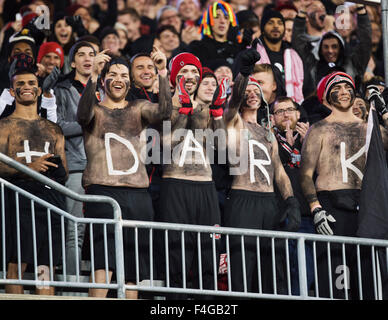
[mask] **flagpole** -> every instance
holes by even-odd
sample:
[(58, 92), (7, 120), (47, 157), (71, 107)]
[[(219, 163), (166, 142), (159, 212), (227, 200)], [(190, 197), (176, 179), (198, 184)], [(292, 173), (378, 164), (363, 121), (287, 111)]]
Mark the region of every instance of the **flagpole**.
[(387, 21), (388, 17), (388, 1), (384, 0), (385, 1), (381, 1), (382, 17), (382, 27), (383, 33), (382, 31), (383, 39), (383, 46), (384, 64), (385, 78), (386, 88), (388, 85), (388, 33), (387, 31), (388, 25)]

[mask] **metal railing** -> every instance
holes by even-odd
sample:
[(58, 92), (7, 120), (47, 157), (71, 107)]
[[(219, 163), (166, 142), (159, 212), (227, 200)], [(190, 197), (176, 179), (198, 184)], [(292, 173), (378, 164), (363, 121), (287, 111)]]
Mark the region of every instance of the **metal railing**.
[[(225, 296), (238, 298), (295, 299), (383, 299), (382, 294), (385, 276), (388, 272), (388, 241), (381, 240), (274, 231), (165, 223), (144, 221), (122, 220), (120, 207), (114, 199), (103, 196), (80, 195), (0, 153), (0, 161), (77, 201), (107, 203), (113, 207), (114, 219), (77, 218), (45, 201), (0, 178), (1, 192), (1, 238), (2, 246), (1, 269), (3, 273), (0, 284), (4, 285), (8, 284), (38, 286), (43, 284), (39, 277), (35, 239), (34, 208), (36, 204), (46, 207), (49, 239), (51, 239), (51, 218), (53, 214), (60, 216), (62, 261), (61, 280), (54, 276), (55, 267), (52, 263), (52, 242), (49, 243), (50, 269), (49, 279), (45, 279), (44, 286), (75, 288), (96, 288), (117, 290), (117, 298), (125, 298), (125, 290), (137, 290), (162, 295), (178, 294), (196, 296)], [(32, 220), (34, 255), (34, 280), (23, 279), (21, 275), (20, 244), (21, 233), (17, 234), (18, 244), (18, 279), (6, 279), (6, 202), (4, 194), (6, 188), (15, 193), (16, 204), (20, 195), (30, 199)], [(77, 262), (76, 277), (71, 277), (66, 273), (65, 248), (65, 219), (74, 221), (75, 233), (80, 222), (89, 225), (90, 242), (91, 282), (81, 281)], [(106, 283), (96, 283), (94, 276), (93, 226), (104, 225), (104, 246)], [(123, 228), (130, 228), (134, 230), (136, 280), (133, 286), (125, 283), (124, 259)], [(110, 224), (114, 226), (116, 281), (110, 283), (108, 279), (107, 228)], [(219, 253), (225, 253), (228, 258), (227, 267), (227, 290), (221, 290), (219, 284)], [(149, 281), (145, 282), (140, 276), (140, 256), (145, 254), (149, 255)], [(176, 255), (172, 256), (172, 248), (171, 236), (179, 233), (178, 248), (180, 265), (176, 265)], [(147, 253), (139, 251), (139, 231), (148, 233)], [(297, 268), (292, 270), (293, 257), (289, 256), (292, 242), (296, 246), (297, 258)], [(230, 258), (235, 254), (242, 259), (231, 264)], [(190, 253), (195, 263), (190, 265), (186, 261)], [(295, 274), (299, 292), (293, 292)], [(170, 274), (172, 267), (180, 269), (179, 274)], [(236, 278), (241, 281), (239, 289), (235, 291)], [(344, 267), (339, 275), (335, 270), (338, 265)], [(247, 270), (246, 266), (253, 263), (254, 270)], [(192, 249), (188, 251), (188, 241), (190, 237)], [(322, 295), (322, 281), (327, 288)], [(369, 269), (365, 269), (364, 262), (369, 261)], [(306, 256), (307, 248), (311, 249), (310, 255)], [(205, 256), (205, 249), (212, 253)], [(282, 266), (281, 271), (277, 269), (278, 264)], [(241, 270), (236, 274), (236, 266)], [(323, 265), (327, 270), (321, 271)], [(333, 265), (335, 257), (337, 265)], [(352, 283), (348, 278), (355, 279)], [(308, 262), (313, 264), (308, 268)], [(366, 295), (364, 289), (369, 289)], [(223, 244), (224, 251), (220, 250)]]

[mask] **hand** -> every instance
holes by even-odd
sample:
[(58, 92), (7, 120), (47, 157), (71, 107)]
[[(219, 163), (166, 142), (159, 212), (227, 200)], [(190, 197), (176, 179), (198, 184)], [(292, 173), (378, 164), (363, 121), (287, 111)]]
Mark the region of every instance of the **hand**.
[(248, 46), (251, 45), (253, 33), (254, 33), (252, 29), (250, 28), (243, 30), (243, 35), (242, 42), (244, 46)]
[(43, 92), (49, 92), (51, 88), (52, 89), (53, 89), (58, 79), (60, 72), (59, 68), (56, 66), (55, 66), (51, 73), (45, 78), (43, 82), (42, 87)]
[(189, 95), (185, 89), (185, 79), (183, 75), (179, 80), (178, 85), (179, 101), (182, 106), (179, 110), (179, 113), (187, 115), (193, 113), (193, 108), (191, 100)]
[(189, 44), (193, 41), (196, 40), (201, 40), (201, 35), (202, 34), (198, 33), (198, 27), (196, 26), (185, 26), (182, 31), (181, 34), (181, 38), (184, 43), (188, 45)]
[(300, 135), (300, 140), (302, 143), (306, 135), (309, 128), (309, 122), (306, 123), (302, 122), (297, 122), (296, 126), (296, 130)]
[(286, 203), (285, 218), (286, 216), (288, 218), (288, 222), (286, 228), (285, 226), (285, 231), (296, 232), (298, 231), (301, 223), (301, 217), (300, 208), (298, 200), (295, 197), (291, 196), (293, 197), (289, 197), (286, 199)]
[(150, 56), (153, 61), (153, 62), (159, 71), (165, 70), (167, 65), (167, 59), (165, 55), (158, 47), (154, 46)]
[(293, 136), (293, 131), (290, 127), (290, 125), (291, 121), (289, 119), (286, 124), (286, 128), (285, 133), (286, 131), (286, 137), (287, 143), (291, 146), (293, 146), (295, 142), (294, 135)]
[(225, 103), (227, 98), (227, 94), (229, 87), (229, 79), (227, 78), (223, 78), (220, 84), (216, 89), (214, 93), (211, 105), (209, 107), (209, 112), (211, 116), (216, 117), (221, 117), (223, 113), (223, 109), (225, 108)]
[(253, 71), (255, 63), (261, 59), (261, 57), (256, 48), (259, 40), (255, 39), (252, 44), (251, 48), (244, 51), (241, 55), (241, 61), (240, 72), (244, 77), (248, 77)]
[(329, 224), (329, 223), (333, 223), (336, 222), (336, 221), (332, 215), (328, 213), (320, 207), (318, 207), (312, 212), (314, 216), (313, 221), (314, 219), (314, 223), (317, 233), (319, 233), (325, 235), (333, 235), (333, 232)]
[(378, 87), (374, 85), (371, 85), (366, 88), (369, 94), (369, 95), (368, 99), (371, 106), (372, 106), (372, 101), (373, 103), (375, 108), (378, 113), (382, 116), (388, 112), (387, 107), (386, 109), (386, 104), (381, 93), (380, 92)]
[(84, 35), (88, 34), (88, 33), (83, 24), (81, 16), (78, 15), (76, 16), (65, 17), (65, 19), (66, 23), (72, 27), (73, 32), (77, 33), (77, 36), (80, 37)]
[(38, 69), (36, 73), (35, 72), (36, 76), (42, 77), (45, 77), (47, 73), (45, 68), (44, 65), (40, 64), (41, 63), (36, 63), (37, 69)]
[(26, 165), (29, 167), (29, 168), (35, 171), (40, 172), (45, 172), (50, 168), (48, 167), (53, 167), (57, 168), (58, 166), (57, 164), (47, 161), (47, 159), (54, 156), (54, 154), (47, 154), (40, 157), (36, 160)]
[(105, 49), (99, 53), (94, 57), (93, 64), (92, 72), (94, 76), (97, 76), (102, 73), (101, 72), (105, 65), (105, 63), (110, 61), (111, 59), (111, 57), (105, 53), (110, 49)]

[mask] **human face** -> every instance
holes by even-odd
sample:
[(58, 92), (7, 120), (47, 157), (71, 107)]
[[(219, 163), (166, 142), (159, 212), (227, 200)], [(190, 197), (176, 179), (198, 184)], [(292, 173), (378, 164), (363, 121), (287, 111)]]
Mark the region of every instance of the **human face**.
[(172, 52), (174, 50), (179, 47), (179, 39), (178, 35), (175, 34), (169, 30), (165, 30), (160, 34), (160, 38), (159, 40), (164, 50), (168, 52)]
[(118, 55), (119, 53), (120, 45), (120, 41), (118, 36), (114, 34), (108, 34), (102, 41), (102, 50), (109, 49), (109, 52), (114, 55)]
[(183, 20), (193, 20), (197, 19), (198, 15), (198, 11), (199, 11), (197, 6), (193, 0), (183, 0), (178, 10), (179, 13)]
[(74, 57), (74, 61), (71, 64), (72, 68), (75, 68), (77, 73), (83, 76), (90, 76), (92, 71), (93, 62), (95, 55), (95, 54), (92, 48), (88, 47), (85, 46), (78, 49), (78, 50)]
[(92, 19), (90, 15), (88, 10), (85, 8), (79, 8), (79, 9), (75, 11), (74, 16), (80, 16), (82, 20), (83, 26), (84, 24), (85, 29), (88, 29), (90, 24), (91, 19)]
[(200, 77), (200, 73), (198, 69), (193, 65), (185, 65), (185, 66), (181, 68), (177, 75), (176, 80), (177, 85), (181, 76), (184, 76), (185, 80), (185, 88), (189, 95), (193, 95), (199, 84)]
[(127, 40), (127, 35), (125, 31), (121, 29), (116, 29), (117, 32), (119, 36), (119, 43), (120, 49), (124, 49), (127, 43), (128, 39)]
[(333, 87), (330, 92), (329, 96), (329, 100), (328, 102), (334, 107), (339, 110), (343, 110), (345, 111), (350, 108), (353, 104), (355, 98), (354, 91), (351, 85), (347, 83), (343, 82), (345, 83), (339, 83), (333, 86)]
[(45, 67), (45, 69), (48, 74), (56, 67), (60, 69), (61, 60), (60, 56), (53, 52), (50, 52), (43, 56), (41, 60), (41, 64)]
[(294, 104), (290, 101), (286, 101), (275, 104), (274, 109), (274, 113), (272, 118), (275, 125), (280, 131), (285, 131), (288, 124), (290, 129), (295, 130), (296, 125), (300, 117), (300, 112), (295, 108)]
[(286, 20), (285, 23), (285, 32), (283, 40), (287, 41), (291, 43), (292, 37), (293, 24), (293, 20)]
[(67, 44), (70, 40), (72, 35), (72, 27), (68, 25), (64, 19), (61, 19), (60, 21), (59, 19), (55, 25), (54, 31), (60, 45), (63, 46)]
[(335, 38), (330, 38), (322, 41), (321, 49), (321, 53), (325, 61), (329, 63), (330, 62), (334, 62), (334, 63), (338, 60), (339, 56), (340, 50), (339, 40)]
[(164, 11), (160, 18), (159, 23), (160, 26), (166, 25), (170, 25), (174, 27), (177, 31), (178, 32), (180, 32), (182, 22), (181, 19), (178, 14), (175, 10), (170, 9)]
[(10, 56), (12, 57), (17, 54), (23, 53), (31, 57), (33, 57), (33, 51), (31, 47), (28, 43), (23, 42), (19, 42), (14, 45)]
[(104, 87), (105, 91), (109, 98), (115, 102), (119, 102), (125, 99), (130, 87), (129, 70), (125, 65), (119, 64), (113, 64), (109, 69), (106, 74), (104, 80), (103, 78), (104, 83)]
[(218, 82), (220, 83), (223, 78), (228, 78), (230, 82), (231, 84), (233, 80), (233, 75), (232, 71), (229, 67), (225, 66), (220, 66), (222, 67), (217, 68), (214, 73), (216, 77)]
[(272, 18), (265, 24), (264, 29), (263, 35), (266, 39), (272, 43), (277, 43), (283, 39), (285, 31), (285, 27), (282, 20), (279, 18), (274, 18), (276, 17)]
[(215, 78), (213, 77), (207, 77), (203, 79), (202, 80), (198, 88), (197, 95), (197, 99), (202, 102), (206, 104), (210, 104), (212, 101), (214, 93), (217, 87), (217, 82)]
[(372, 44), (375, 45), (379, 44), (379, 43), (381, 39), (382, 34), (380, 25), (374, 22), (371, 23), (372, 31)]
[(122, 15), (119, 15), (117, 21), (121, 23), (126, 26), (127, 30), (127, 36), (130, 41), (133, 41), (137, 39), (140, 35), (140, 30), (139, 32), (140, 26), (140, 20), (134, 19), (133, 18), (130, 14), (126, 14)]
[(326, 15), (326, 11), (325, 7), (322, 3), (321, 1), (314, 1), (307, 7), (306, 11), (307, 11), (308, 20), (311, 26), (318, 30), (323, 30), (325, 26), (324, 21)]
[(366, 120), (366, 115), (367, 111), (365, 102), (363, 99), (359, 98), (355, 98), (352, 108), (353, 114), (359, 118), (364, 120), (365, 118)]
[(247, 107), (250, 109), (258, 109), (260, 106), (261, 102), (261, 98), (260, 89), (255, 85), (248, 85), (245, 92), (245, 101), (246, 106), (243, 107)]
[(99, 6), (102, 11), (107, 11), (108, 7), (108, 0), (96, 0), (96, 2)]
[(140, 56), (133, 61), (131, 68), (132, 78), (136, 87), (139, 88), (151, 89), (156, 77), (155, 65), (150, 57), (144, 56)]
[(37, 102), (37, 100), (41, 93), (41, 88), (39, 88), (37, 77), (33, 74), (20, 74), (22, 75), (17, 75), (13, 78), (12, 87), (10, 90), (10, 94), (15, 98), (16, 102), (22, 105), (27, 106), (31, 105)]
[(230, 22), (229, 18), (225, 15), (221, 9), (216, 9), (217, 15), (218, 16), (214, 17), (214, 25), (212, 26), (212, 30), (215, 38), (226, 40), (228, 31), (229, 30)]
[(84, 7), (88, 7), (91, 6), (92, 2), (91, 0), (77, 0), (76, 3)]
[(252, 75), (253, 78), (258, 81), (262, 89), (265, 100), (269, 103), (272, 103), (276, 95), (276, 83), (272, 74), (268, 72), (260, 72)]

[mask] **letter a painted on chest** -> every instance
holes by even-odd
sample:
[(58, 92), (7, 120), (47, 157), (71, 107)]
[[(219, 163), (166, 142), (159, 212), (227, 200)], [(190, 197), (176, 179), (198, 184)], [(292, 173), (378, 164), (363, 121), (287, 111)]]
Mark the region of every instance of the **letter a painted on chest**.
[(352, 170), (359, 178), (361, 180), (363, 179), (363, 175), (361, 171), (355, 166), (352, 163), (365, 153), (365, 145), (355, 154), (349, 158), (347, 159), (345, 158), (346, 154), (346, 146), (345, 142), (341, 142), (340, 145), (340, 156), (342, 172), (343, 183), (348, 183), (348, 169)]
[[(106, 157), (109, 175), (128, 175), (132, 174), (136, 172), (139, 166), (139, 159), (135, 149), (130, 141), (123, 138), (113, 133), (106, 133), (105, 136), (105, 141)], [(130, 151), (132, 154), (134, 158), (134, 162), (133, 166), (129, 169), (125, 171), (121, 170), (115, 170), (113, 167), (113, 163), (110, 145), (110, 139), (114, 139), (119, 142), (126, 146)]]

